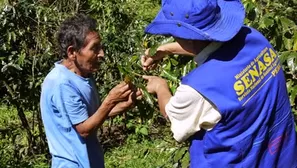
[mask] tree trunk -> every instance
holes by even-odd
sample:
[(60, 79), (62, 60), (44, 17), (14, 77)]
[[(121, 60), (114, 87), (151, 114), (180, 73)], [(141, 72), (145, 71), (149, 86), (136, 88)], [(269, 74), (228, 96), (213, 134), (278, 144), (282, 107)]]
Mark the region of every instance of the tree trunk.
[(32, 149), (33, 144), (32, 143), (33, 136), (31, 132), (30, 127), (28, 123), (28, 121), (24, 113), (24, 112), (23, 108), (19, 107), (19, 105), (16, 105), (19, 118), (20, 118), (22, 125), (25, 129), (27, 133), (28, 143), (29, 145), (29, 149)]
[(39, 152), (43, 153), (47, 153), (48, 151), (46, 140), (46, 138), (45, 134), (43, 130), (43, 125), (41, 117), (41, 113), (40, 110), (37, 110), (37, 122), (39, 134), (40, 142), (40, 149), (41, 151)]

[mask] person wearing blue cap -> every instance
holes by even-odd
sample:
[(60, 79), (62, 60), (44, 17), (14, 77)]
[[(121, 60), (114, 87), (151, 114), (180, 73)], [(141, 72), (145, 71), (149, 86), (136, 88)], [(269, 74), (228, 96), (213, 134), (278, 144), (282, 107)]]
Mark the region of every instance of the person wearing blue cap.
[(151, 93), (157, 95), (160, 110), (162, 114), (170, 120), (174, 138), (180, 142), (190, 140), (190, 167), (194, 168), (227, 167), (261, 167), (265, 168), (276, 167), (297, 167), (297, 147), (294, 121), (286, 88), (286, 80), (277, 54), (266, 38), (256, 30), (244, 25), (245, 12), (242, 3), (238, 0), (163, 0), (161, 9), (153, 22), (146, 27), (145, 32), (151, 34), (172, 36), (177, 42), (161, 45), (157, 50), (156, 55), (152, 56), (147, 53), (142, 58), (143, 69), (148, 70), (154, 67), (160, 59), (169, 54), (177, 54), (193, 56), (198, 66), (181, 79), (181, 83), (174, 95), (170, 93), (166, 80), (156, 76), (143, 76), (147, 81), (147, 90)]
[(104, 160), (103, 151), (97, 138), (97, 130), (103, 123), (108, 116), (113, 116), (121, 113), (127, 110), (133, 105), (135, 98), (141, 96), (141, 92), (133, 89), (123, 81), (112, 89), (101, 103), (92, 73), (99, 69), (100, 61), (104, 57), (104, 53), (101, 43), (102, 39), (96, 29), (96, 21), (88, 16), (82, 14), (78, 14), (68, 18), (61, 24), (58, 34), (57, 40), (62, 60), (55, 63), (54, 67), (45, 78), (42, 85), (40, 104), (42, 118), (49, 148), (51, 155), (51, 167), (56, 168), (104, 168)]

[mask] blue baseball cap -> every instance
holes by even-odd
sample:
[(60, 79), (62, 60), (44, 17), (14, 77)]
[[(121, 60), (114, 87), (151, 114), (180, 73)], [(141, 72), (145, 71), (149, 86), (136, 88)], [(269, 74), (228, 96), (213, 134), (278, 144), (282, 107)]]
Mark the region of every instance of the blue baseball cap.
[(244, 8), (240, 0), (162, 0), (162, 5), (161, 9), (154, 20), (146, 27), (145, 32), (150, 34), (169, 35), (175, 37), (186, 39), (195, 40), (220, 41), (222, 42), (227, 41), (233, 38), (239, 31), (244, 24), (245, 12)]

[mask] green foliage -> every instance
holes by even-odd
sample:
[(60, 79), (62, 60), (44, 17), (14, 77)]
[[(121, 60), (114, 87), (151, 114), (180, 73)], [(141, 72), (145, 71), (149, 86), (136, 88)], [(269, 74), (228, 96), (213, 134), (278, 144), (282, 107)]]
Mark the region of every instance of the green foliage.
[[(189, 161), (189, 155), (185, 152), (187, 152), (187, 147), (183, 147), (180, 145), (175, 143), (172, 138), (165, 135), (163, 135), (161, 139), (157, 138), (152, 140), (145, 139), (139, 143), (136, 136), (130, 136), (126, 143), (122, 145), (122, 146), (106, 152), (105, 156), (106, 168), (125, 168), (127, 167), (132, 168), (139, 168), (142, 164), (149, 168), (170, 168), (174, 167), (187, 168)], [(168, 138), (172, 140), (164, 140), (164, 138)]]
[[(18, 119), (18, 115), (16, 110), (14, 109), (1, 106), (0, 109), (0, 150), (0, 156), (1, 154), (0, 163), (0, 168), (5, 167), (23, 168), (24, 167), (28, 168), (31, 167), (46, 167), (48, 164), (48, 159), (44, 153), (39, 154), (37, 152), (32, 155), (30, 154), (31, 152), (29, 148), (29, 142), (27, 138), (27, 134), (26, 133), (21, 126), (21, 122)], [(29, 121), (32, 121), (32, 116), (30, 113), (26, 113), (28, 117)], [(36, 129), (35, 132), (39, 132)], [(36, 140), (37, 143), (40, 140)]]
[(46, 160), (47, 147), (39, 110), (39, 101), (41, 84), (46, 74), (48, 73), (57, 57), (55, 59), (56, 53), (54, 47), (54, 35), (59, 24), (67, 15), (74, 13), (77, 5), (76, 3), (70, 3), (54, 1), (14, 0), (2, 2), (0, 8), (0, 30), (1, 34), (0, 41), (0, 59), (1, 63), (0, 70), (0, 88), (1, 96), (0, 103), (17, 110), (18, 119), (14, 120), (21, 123), (17, 125), (2, 125), (4, 129), (13, 130), (10, 134), (6, 134), (3, 140), (1, 137), (1, 152), (3, 157), (0, 158), (1, 165), (16, 167), (27, 167), (34, 164), (32, 158), (37, 156)]
[(288, 91), (290, 96), (290, 100), (294, 114), (297, 115), (297, 108), (296, 104), (297, 100), (297, 71), (296, 67), (297, 63), (297, 20), (295, 11), (297, 10), (297, 0), (266, 0), (259, 2), (252, 0), (243, 0), (246, 10), (247, 15), (246, 20), (246, 24), (251, 26), (261, 31), (270, 41), (272, 45), (278, 52), (286, 74)]
[[(90, 7), (90, 14), (98, 21), (99, 27), (99, 31), (103, 39), (103, 43), (105, 44), (105, 61), (97, 75), (98, 89), (103, 98), (108, 93), (110, 89), (120, 82), (128, 78), (133, 85), (144, 90), (144, 100), (138, 101), (136, 105), (137, 107), (126, 114), (124, 118), (120, 116), (110, 121), (114, 124), (125, 123), (127, 130), (134, 132), (141, 137), (149, 135), (149, 126), (152, 122), (159, 114), (155, 112), (157, 109), (155, 98), (145, 91), (145, 83), (141, 77), (144, 74), (149, 74), (143, 71), (140, 62), (140, 57), (148, 47), (156, 42), (155, 38), (145, 36), (143, 31), (146, 25), (154, 18), (154, 14), (159, 10), (160, 1), (146, 0), (138, 1), (134, 0), (112, 1), (108, 0), (96, 1), (89, 1)], [(150, 72), (148, 73), (157, 75), (157, 73)]]

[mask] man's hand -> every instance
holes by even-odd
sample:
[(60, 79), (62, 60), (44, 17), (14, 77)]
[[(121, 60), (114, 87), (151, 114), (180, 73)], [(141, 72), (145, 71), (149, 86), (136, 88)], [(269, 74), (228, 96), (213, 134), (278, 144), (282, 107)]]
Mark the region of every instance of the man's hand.
[(123, 112), (124, 112), (130, 108), (134, 106), (136, 100), (138, 100), (142, 98), (142, 94), (140, 90), (138, 89), (137, 91), (130, 93), (130, 94), (127, 101), (123, 101), (116, 104), (116, 105), (111, 111), (108, 116), (111, 117), (121, 114)]
[(166, 80), (160, 77), (154, 76), (148, 76), (144, 75), (143, 78), (148, 81), (147, 86), (146, 88), (148, 92), (153, 94), (157, 93), (157, 94), (162, 90), (169, 90)]
[(132, 91), (129, 86), (129, 84), (124, 83), (126, 82), (121, 82), (121, 83), (114, 87), (109, 93), (105, 99), (104, 102), (108, 102), (112, 104), (115, 104), (122, 101), (126, 101), (128, 98), (128, 97), (132, 92)]
[(148, 49), (145, 51), (145, 55), (141, 57), (141, 63), (143, 67), (143, 70), (150, 70), (155, 69), (158, 64), (158, 62), (164, 58), (167, 54), (167, 52), (161, 48), (163, 47), (161, 45), (157, 50), (156, 54), (152, 56), (148, 54), (150, 49)]
[(205, 42), (195, 41), (180, 39), (176, 38), (177, 42), (167, 43), (162, 45), (157, 48), (157, 51), (155, 55), (149, 55), (149, 49), (146, 50), (145, 55), (141, 57), (141, 63), (144, 71), (145, 70), (150, 70), (155, 68), (160, 60), (162, 60), (166, 55), (173, 54), (183, 55), (192, 56), (196, 56), (203, 48), (209, 44), (209, 42)]

